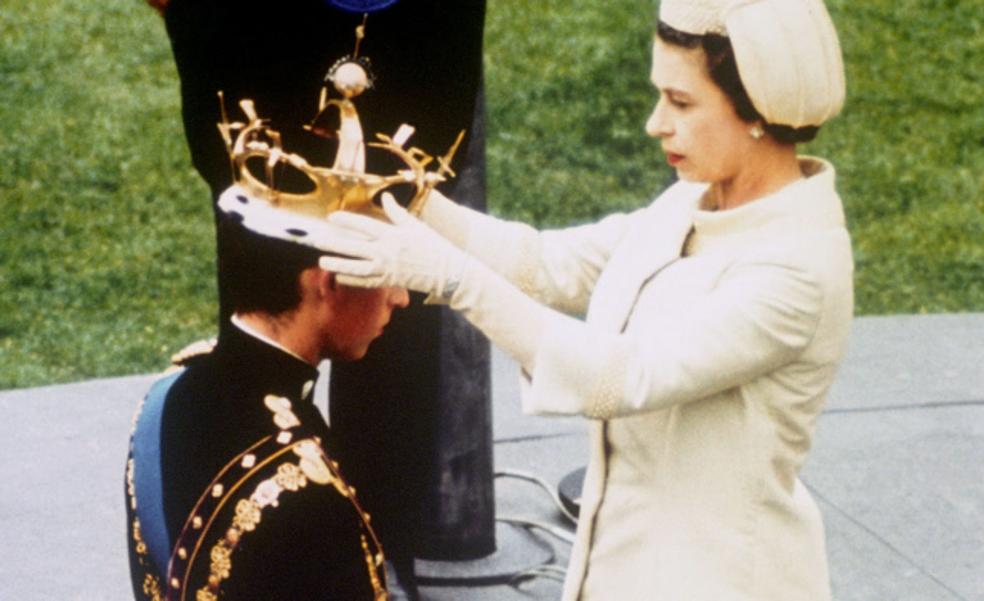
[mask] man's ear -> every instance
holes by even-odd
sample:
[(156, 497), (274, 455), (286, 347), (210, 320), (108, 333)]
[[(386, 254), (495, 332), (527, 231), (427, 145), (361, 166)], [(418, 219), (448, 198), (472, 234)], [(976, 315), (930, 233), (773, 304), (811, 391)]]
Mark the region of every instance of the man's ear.
[(337, 286), (335, 273), (317, 269), (317, 288), (320, 297), (326, 298), (332, 297), (336, 294)]

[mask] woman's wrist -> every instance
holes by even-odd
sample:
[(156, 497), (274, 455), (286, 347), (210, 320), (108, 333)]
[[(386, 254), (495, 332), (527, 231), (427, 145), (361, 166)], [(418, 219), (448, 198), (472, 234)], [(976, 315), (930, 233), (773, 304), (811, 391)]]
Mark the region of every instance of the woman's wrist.
[(457, 247), (464, 249), (468, 241), (470, 226), (469, 214), (470, 210), (457, 204), (436, 190), (432, 190), (425, 199), (418, 215), (421, 220), (439, 233)]

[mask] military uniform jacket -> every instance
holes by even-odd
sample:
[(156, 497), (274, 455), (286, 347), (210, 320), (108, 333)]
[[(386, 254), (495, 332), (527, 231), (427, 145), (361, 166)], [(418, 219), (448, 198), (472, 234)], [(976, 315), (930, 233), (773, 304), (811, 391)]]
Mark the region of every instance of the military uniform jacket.
[(126, 477), (127, 532), (132, 581), (136, 599), (312, 599), (367, 600), (384, 598), (382, 552), (354, 495), (326, 454), (327, 427), (311, 400), (317, 370), (301, 360), (234, 327), (225, 334), (213, 352), (193, 359), (171, 386), (166, 397), (161, 424), (162, 505), (167, 529), (174, 546), (166, 578), (146, 550), (136, 509), (144, 501), (134, 487), (134, 463), (131, 455)]
[(832, 167), (819, 159), (800, 159), (804, 178), (769, 196), (724, 212), (700, 209), (706, 186), (683, 182), (674, 185), (648, 207), (585, 226), (534, 235), (513, 224), (518, 239), (494, 248), (521, 248), (512, 265), (496, 268), (540, 300), (584, 319), (551, 312), (530, 376), (522, 382), (524, 411), (540, 414), (579, 414), (591, 418), (591, 453), (583, 490), (580, 519), (563, 598), (567, 601), (823, 601), (830, 598), (823, 526), (816, 504), (797, 476), (810, 447), (816, 423), (845, 345), (853, 307), (851, 248)]

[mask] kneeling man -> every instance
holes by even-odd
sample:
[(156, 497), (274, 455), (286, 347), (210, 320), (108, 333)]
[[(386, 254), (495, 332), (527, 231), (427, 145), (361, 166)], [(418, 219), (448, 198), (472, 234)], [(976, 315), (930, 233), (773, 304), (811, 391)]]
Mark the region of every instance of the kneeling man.
[(135, 421), (126, 476), (126, 498), (131, 575), (136, 599), (227, 600), (264, 599), (380, 600), (387, 598), (382, 551), (365, 513), (329, 455), (327, 426), (311, 399), (319, 361), (361, 359), (371, 342), (380, 335), (394, 308), (407, 306), (407, 290), (400, 288), (358, 289), (337, 284), (334, 275), (317, 267), (321, 252), (302, 243), (303, 233), (294, 228), (279, 236), (260, 219), (231, 212), (220, 225), (231, 248), (222, 253), (222, 269), (234, 283), (235, 323), (210, 351), (183, 360), (179, 369), (154, 383)]

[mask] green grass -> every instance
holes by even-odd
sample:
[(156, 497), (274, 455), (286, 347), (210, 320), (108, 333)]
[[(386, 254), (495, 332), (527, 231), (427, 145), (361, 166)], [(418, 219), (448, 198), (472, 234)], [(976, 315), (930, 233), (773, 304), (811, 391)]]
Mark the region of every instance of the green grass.
[(57, 1), (14, 0), (5, 2), (0, 15), (0, 244), (0, 389), (156, 369), (174, 348), (212, 330), (214, 300), (211, 218), (205, 188), (191, 168), (181, 131), (175, 69), (161, 24), (152, 12), (136, 1), (116, 0), (94, 4)]
[[(214, 332), (213, 234), (207, 191), (191, 168), (181, 129), (176, 75), (161, 21), (138, 0), (79, 3), (62, 0), (6, 0), (0, 8), (0, 308), (0, 389), (156, 370), (183, 343)], [(849, 99), (843, 115), (828, 125), (805, 152), (828, 157), (837, 167), (855, 244), (858, 313), (871, 314), (984, 310), (984, 80), (976, 71), (984, 54), (984, 21), (975, 0), (827, 0), (841, 35), (848, 71)], [(537, 0), (490, 0), (486, 45), (490, 205), (493, 213), (549, 226), (579, 222), (646, 203), (668, 177), (657, 143), (641, 131), (654, 97), (647, 81), (653, 10), (650, 0)]]

